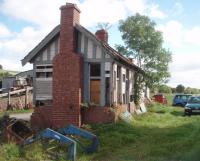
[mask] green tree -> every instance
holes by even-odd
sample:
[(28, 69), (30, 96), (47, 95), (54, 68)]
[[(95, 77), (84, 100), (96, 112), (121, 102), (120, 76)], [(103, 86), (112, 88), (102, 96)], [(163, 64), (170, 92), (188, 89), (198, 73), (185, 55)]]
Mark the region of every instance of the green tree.
[(172, 92), (172, 93), (176, 93), (176, 88), (171, 88)]
[(172, 92), (172, 91), (171, 87), (168, 86), (164, 84), (163, 85), (159, 85), (158, 88), (158, 92), (161, 93), (166, 93), (171, 94)]
[(176, 90), (177, 93), (184, 93), (185, 87), (181, 84), (179, 85), (177, 85)]
[(144, 85), (146, 85), (151, 88), (160, 84), (167, 82), (170, 75), (168, 71), (168, 65), (171, 60), (171, 52), (163, 47), (163, 40), (162, 33), (154, 28), (157, 25), (146, 16), (141, 15), (137, 13), (135, 16), (128, 17), (126, 20), (121, 20), (120, 22), (119, 29), (122, 33), (122, 38), (124, 42), (124, 46), (120, 45), (116, 45), (117, 50), (126, 56), (135, 58), (139, 67), (143, 70), (145, 74), (136, 73), (135, 77), (136, 81), (135, 86), (135, 102), (138, 103), (140, 99), (140, 95)]
[(186, 94), (191, 94), (192, 92), (192, 88), (188, 87), (184, 90), (185, 95)]
[(13, 75), (8, 72), (0, 72), (0, 80), (1, 82), (3, 78), (6, 77)]

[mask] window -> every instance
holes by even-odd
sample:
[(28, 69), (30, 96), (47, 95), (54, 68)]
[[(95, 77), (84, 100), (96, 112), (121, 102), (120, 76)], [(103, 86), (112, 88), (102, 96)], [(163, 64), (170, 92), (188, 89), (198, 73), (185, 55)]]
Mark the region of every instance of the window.
[(124, 73), (123, 76), (123, 82), (125, 82), (126, 78)]
[(126, 104), (126, 98), (124, 93), (123, 96), (123, 104)]
[(46, 66), (46, 69), (51, 69), (52, 67), (53, 66), (50, 65)]
[(39, 65), (35, 67), (37, 68), (35, 69), (52, 69), (52, 65)]
[(79, 40), (80, 42), (80, 35), (78, 31), (79, 30), (75, 30), (74, 34), (75, 32), (74, 37), (75, 43), (74, 47), (74, 51), (77, 53), (81, 52), (80, 51), (79, 46), (80, 48)]
[(40, 65), (36, 66), (36, 78), (52, 78), (52, 65), (50, 64), (46, 64), (44, 65)]
[(129, 71), (130, 70), (126, 69), (126, 78), (129, 79)]
[(52, 78), (52, 72), (36, 72), (36, 78)]
[(52, 78), (52, 72), (46, 72), (46, 78)]
[(45, 72), (37, 72), (36, 74), (36, 78), (45, 78), (46, 77)]
[(116, 71), (114, 71), (114, 89), (116, 89), (116, 82), (117, 84), (116, 79)]
[(37, 69), (45, 69), (45, 66), (37, 66)]
[(101, 72), (100, 68), (100, 64), (90, 64), (90, 76), (93, 77), (99, 77), (100, 75), (100, 70)]
[(120, 68), (121, 67), (117, 66), (117, 78), (119, 78), (121, 73), (120, 72)]

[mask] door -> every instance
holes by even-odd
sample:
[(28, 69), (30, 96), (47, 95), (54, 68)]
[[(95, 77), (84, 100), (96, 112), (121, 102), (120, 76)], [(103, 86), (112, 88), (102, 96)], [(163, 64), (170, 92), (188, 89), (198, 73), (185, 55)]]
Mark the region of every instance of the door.
[(100, 104), (100, 80), (91, 80), (90, 83), (90, 101), (91, 103)]

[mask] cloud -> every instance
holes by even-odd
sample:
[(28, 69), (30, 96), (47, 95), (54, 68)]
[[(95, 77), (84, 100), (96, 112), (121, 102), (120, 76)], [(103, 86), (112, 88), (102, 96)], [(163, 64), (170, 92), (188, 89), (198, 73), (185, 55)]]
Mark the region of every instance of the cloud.
[(137, 12), (142, 14), (145, 13), (147, 6), (146, 1), (142, 0), (124, 0), (123, 2), (126, 9), (132, 14), (138, 13)]
[(50, 27), (54, 26), (59, 23), (59, 10), (58, 8), (63, 4), (65, 4), (65, 0), (40, 0), (4, 0), (0, 7), (1, 11), (5, 14), (13, 17), (19, 20), (23, 20), (28, 22), (33, 23), (39, 26), (40, 27)]
[(161, 30), (163, 33), (164, 39), (167, 45), (172, 51), (173, 55), (172, 60), (173, 58), (173, 61), (170, 65), (171, 80), (169, 84), (175, 87), (179, 84), (183, 84), (185, 86), (195, 87), (200, 88), (199, 80), (200, 70), (200, 62), (199, 64), (200, 57), (199, 48), (200, 44), (199, 40), (200, 34), (200, 26), (194, 26), (190, 28), (185, 28), (183, 24), (178, 21), (172, 20), (170, 22), (169, 20), (166, 24), (160, 25), (159, 25), (157, 29)]
[[(9, 30), (10, 29), (0, 22), (0, 52), (2, 57), (1, 62), (4, 58), (4, 64), (8, 66), (12, 64), (12, 68), (15, 69), (15, 68), (19, 69), (20, 62), (19, 60), (21, 59), (36, 45), (59, 23), (60, 17), (60, 6), (65, 4), (66, 0), (15, 0), (3, 0), (0, 4), (0, 12), (4, 13), (4, 15), (9, 16), (20, 22), (27, 22), (32, 25), (26, 26), (17, 32)], [(81, 10), (81, 24), (87, 27), (96, 26), (98, 22), (108, 22), (111, 24), (115, 24), (121, 19), (126, 18), (129, 14), (133, 14), (137, 12), (144, 14), (149, 14), (146, 12), (152, 11), (152, 16), (157, 17), (155, 16), (162, 17), (160, 14), (158, 5), (154, 6), (147, 4), (146, 0), (87, 0), (82, 1), (74, 0), (69, 0), (67, 2), (76, 3)], [(17, 63), (12, 63), (15, 61)]]
[(166, 24), (159, 25), (158, 24), (157, 29), (163, 32), (163, 36), (165, 41), (170, 45), (173, 47), (185, 47), (186, 45), (191, 47), (192, 46), (199, 46), (200, 44), (199, 38), (200, 36), (200, 26), (194, 26), (191, 28), (184, 28), (184, 25), (178, 21), (174, 20), (171, 20), (166, 23)]
[(172, 8), (170, 12), (171, 15), (175, 17), (176, 16), (178, 16), (182, 14), (184, 10), (184, 9), (181, 3), (180, 2), (176, 2)]
[(184, 38), (185, 42), (195, 45), (199, 46), (200, 44), (199, 37), (200, 39), (200, 26), (195, 26), (189, 30), (184, 31)]
[(0, 50), (3, 56), (12, 57), (16, 57), (22, 56), (32, 49), (30, 48), (32, 48), (39, 43), (40, 40), (44, 37), (47, 32), (41, 30), (37, 30), (32, 27), (24, 27), (21, 32), (18, 33), (14, 32), (12, 33), (12, 37), (10, 38), (4, 39), (0, 39)]
[(23, 28), (19, 33), (8, 31), (11, 33), (12, 37), (4, 38), (5, 39), (0, 39), (0, 57), (1, 55), (0, 64), (2, 64), (3, 65), (5, 69), (16, 70), (20, 71), (23, 70), (32, 68), (32, 66), (28, 65), (24, 67), (22, 67), (21, 62), (21, 58), (22, 60), (24, 56), (28, 54), (28, 52), (32, 50), (41, 40), (48, 32), (49, 31), (41, 30), (37, 30), (30, 26)]
[(151, 5), (149, 13), (149, 16), (152, 17), (162, 19), (166, 18), (167, 16), (164, 12), (159, 9), (159, 5), (155, 4)]
[[(108, 22), (112, 24), (115, 23), (131, 14), (135, 14), (137, 12), (148, 15), (150, 13), (150, 17), (164, 18), (165, 14), (160, 10), (157, 4), (148, 5), (146, 0), (92, 0), (86, 0), (81, 2), (77, 0), (71, 0), (67, 2), (76, 3), (81, 10), (82, 11), (81, 16), (81, 23), (86, 26), (95, 26), (99, 22)], [(37, 25), (42, 28), (46, 27), (47, 29), (51, 28), (59, 23), (60, 12), (58, 8), (66, 3), (66, 0), (26, 0), (4, 0), (0, 7), (1, 11), (5, 14), (13, 17), (17, 19), (26, 21)]]
[(111, 24), (118, 22), (121, 19), (125, 18), (126, 14), (126, 10), (125, 10), (123, 1), (117, 0), (86, 0), (79, 6), (82, 12), (81, 15), (81, 24), (83, 24), (85, 26), (94, 26), (99, 22), (107, 22)]
[(168, 21), (166, 24), (160, 25), (158, 25), (157, 29), (163, 32), (163, 36), (165, 41), (176, 47), (180, 47), (182, 45), (183, 35), (183, 26), (180, 22), (173, 20)]
[(200, 65), (199, 61), (200, 59), (200, 55), (198, 52), (194, 52), (180, 51), (182, 52), (177, 52), (177, 53), (172, 55), (173, 62), (170, 64), (171, 80), (169, 83), (171, 86), (175, 87), (179, 84), (183, 84), (184, 86), (195, 87), (200, 88), (199, 80), (200, 70)]
[(23, 71), (28, 70), (33, 68), (32, 65), (33, 64), (28, 64), (23, 67), (22, 66), (20, 62), (20, 58), (16, 59), (12, 60), (14, 59), (1, 58), (0, 60), (0, 64), (2, 65), (5, 70), (19, 71)]
[(9, 30), (5, 25), (0, 23), (0, 38), (3, 38), (11, 36), (11, 32)]

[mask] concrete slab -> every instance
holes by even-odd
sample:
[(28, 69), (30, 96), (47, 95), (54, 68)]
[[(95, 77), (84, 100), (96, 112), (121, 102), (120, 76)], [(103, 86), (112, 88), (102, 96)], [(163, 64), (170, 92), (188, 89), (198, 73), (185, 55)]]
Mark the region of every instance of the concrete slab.
[(20, 113), (18, 114), (11, 114), (10, 117), (13, 118), (13, 117), (19, 119), (21, 119), (26, 121), (30, 121), (30, 120), (32, 113)]

